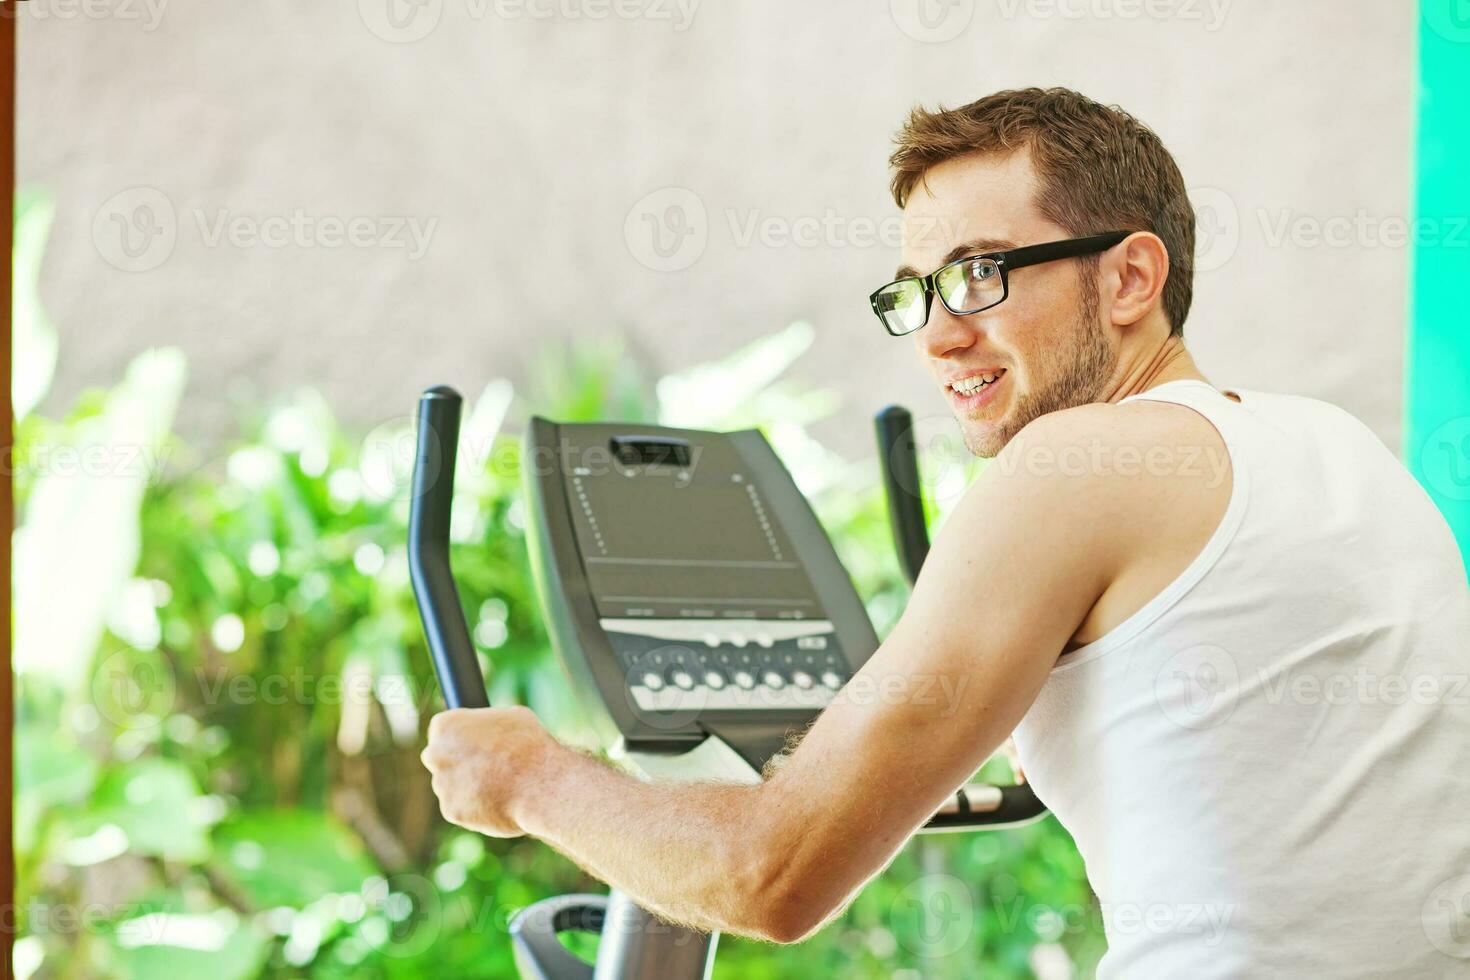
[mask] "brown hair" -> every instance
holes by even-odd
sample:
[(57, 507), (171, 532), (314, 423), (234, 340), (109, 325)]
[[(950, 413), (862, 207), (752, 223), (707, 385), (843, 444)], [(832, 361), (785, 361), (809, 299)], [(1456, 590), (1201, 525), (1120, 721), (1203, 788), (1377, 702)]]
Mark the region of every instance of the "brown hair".
[(900, 209), (931, 166), (971, 153), (1007, 153), (1029, 147), (1039, 186), (1036, 204), (1045, 217), (1077, 236), (1116, 230), (1151, 231), (1163, 241), (1171, 262), (1161, 301), (1174, 335), (1180, 335), (1192, 301), (1195, 218), (1180, 171), (1170, 153), (1152, 130), (1116, 106), (1104, 106), (1066, 88), (1000, 91), (959, 108), (931, 112), (916, 106), (895, 139), (896, 149), (890, 158), (892, 195)]

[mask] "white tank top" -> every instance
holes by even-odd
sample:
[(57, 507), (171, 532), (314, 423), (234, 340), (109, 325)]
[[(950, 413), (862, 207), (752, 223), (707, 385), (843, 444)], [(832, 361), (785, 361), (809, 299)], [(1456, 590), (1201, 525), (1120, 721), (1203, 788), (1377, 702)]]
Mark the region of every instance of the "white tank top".
[(1143, 608), (1103, 637), (1061, 658), (1015, 735), (1027, 779), (1075, 839), (1101, 907), (1109, 947), (1097, 978), (1320, 978), (1468, 978), (1470, 974), (1470, 588), (1451, 530), (1428, 496), (1369, 429), (1336, 406), (1303, 397), (1238, 390), (1239, 404), (1202, 381), (1176, 381), (1131, 397), (1188, 405), (1213, 423), (1229, 450), (1234, 484), (1224, 518), (1204, 548), (1183, 573)]

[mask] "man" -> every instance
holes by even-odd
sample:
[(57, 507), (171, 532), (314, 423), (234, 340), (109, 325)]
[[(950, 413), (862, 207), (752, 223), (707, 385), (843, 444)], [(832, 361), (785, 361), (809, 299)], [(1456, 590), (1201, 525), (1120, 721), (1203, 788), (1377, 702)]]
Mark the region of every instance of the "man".
[(839, 698), (759, 786), (643, 783), (557, 744), (525, 708), (445, 712), (434, 719), (425, 756), (447, 819), (490, 835), (534, 834), (657, 914), (698, 927), (795, 942), (825, 924), (1013, 731), (1030, 782), (1076, 839), (1103, 908), (1110, 946), (1099, 977), (1452, 977), (1470, 971), (1470, 655), (1470, 587), (1447, 524), (1389, 451), (1353, 417), (1318, 400), (1210, 386), (1191, 359), (1181, 335), (1191, 299), (1194, 224), (1180, 172), (1157, 136), (1132, 117), (1063, 89), (1000, 92), (957, 110), (913, 113), (898, 138), (892, 188), (906, 222), (903, 267), (871, 300), (884, 328), (911, 341), (950, 402), (972, 452), (993, 459), (943, 526), (900, 623), (861, 672), (876, 684), (939, 678), (959, 695), (955, 711), (898, 699), (861, 704)]

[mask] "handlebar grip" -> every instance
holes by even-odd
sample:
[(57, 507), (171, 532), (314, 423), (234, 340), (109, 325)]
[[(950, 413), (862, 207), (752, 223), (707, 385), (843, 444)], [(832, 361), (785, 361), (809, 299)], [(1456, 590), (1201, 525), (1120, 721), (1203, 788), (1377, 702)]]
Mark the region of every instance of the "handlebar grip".
[(424, 391), (419, 403), (417, 440), (410, 506), (408, 556), (411, 580), (434, 667), (447, 707), (488, 707), (484, 679), (469, 633), (452, 572), (449, 555), (449, 533), (462, 397), (449, 386), (435, 386)]
[[(875, 423), (884, 487), (895, 545), (901, 567), (911, 585), (915, 583), (929, 551), (930, 545), (923, 503), (912, 415), (906, 408), (891, 404), (876, 414)], [(1020, 824), (1044, 815), (1048, 810), (1028, 784), (1010, 786), (969, 786), (956, 793), (955, 805), (933, 816), (920, 832), (938, 832)], [(978, 797), (972, 801), (966, 790)]]
[(901, 568), (911, 585), (916, 581), (929, 549), (929, 541), (920, 488), (920, 481), (911, 412), (900, 406), (890, 405), (875, 415), (875, 424), (888, 513)]
[(604, 926), (609, 900), (607, 895), (571, 894), (544, 899), (522, 910), (511, 921), (509, 929), (516, 963), (523, 980), (593, 980), (594, 967), (575, 956), (559, 939), (559, 934), (576, 931), (600, 934)]
[[(1047, 807), (1035, 794), (1030, 785), (1023, 783), (1009, 786), (963, 787), (958, 796), (961, 805), (955, 810), (943, 810), (930, 819), (920, 832), (943, 832), (1012, 825), (1028, 822), (1047, 813)], [(998, 795), (984, 801), (971, 801), (968, 795), (978, 788), (995, 791)]]

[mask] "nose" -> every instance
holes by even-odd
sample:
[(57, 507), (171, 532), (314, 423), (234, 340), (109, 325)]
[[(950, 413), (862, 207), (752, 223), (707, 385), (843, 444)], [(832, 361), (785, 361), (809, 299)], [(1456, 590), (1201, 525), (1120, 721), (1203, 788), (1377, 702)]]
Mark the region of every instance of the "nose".
[(936, 301), (926, 325), (914, 334), (920, 352), (932, 358), (941, 358), (973, 346), (978, 338), (979, 324), (975, 316), (955, 316), (941, 303)]

